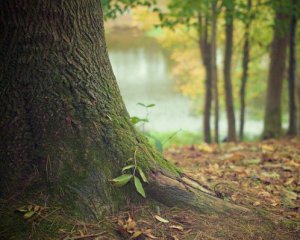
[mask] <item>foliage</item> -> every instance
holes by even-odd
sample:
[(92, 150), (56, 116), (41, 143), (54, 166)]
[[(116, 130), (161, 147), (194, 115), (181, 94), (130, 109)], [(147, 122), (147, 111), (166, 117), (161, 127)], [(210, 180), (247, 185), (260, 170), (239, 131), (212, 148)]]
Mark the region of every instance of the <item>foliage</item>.
[(150, 7), (156, 3), (156, 0), (101, 0), (101, 2), (103, 9), (104, 15), (106, 19), (109, 18), (115, 18), (118, 16), (116, 15), (122, 14), (129, 10), (129, 9), (134, 8), (138, 6), (145, 6)]
[[(141, 167), (137, 165), (137, 157), (136, 159), (137, 147), (136, 149), (133, 158), (128, 160), (134, 160), (134, 164), (131, 164), (126, 166), (122, 168), (122, 175), (119, 176), (113, 179), (112, 180), (114, 186), (119, 187), (123, 187), (133, 179), (134, 183), (134, 185), (138, 193), (145, 198), (146, 196), (142, 183), (140, 179), (141, 178), (143, 182), (148, 183), (147, 177)], [(137, 171), (139, 174), (139, 178), (136, 174)]]

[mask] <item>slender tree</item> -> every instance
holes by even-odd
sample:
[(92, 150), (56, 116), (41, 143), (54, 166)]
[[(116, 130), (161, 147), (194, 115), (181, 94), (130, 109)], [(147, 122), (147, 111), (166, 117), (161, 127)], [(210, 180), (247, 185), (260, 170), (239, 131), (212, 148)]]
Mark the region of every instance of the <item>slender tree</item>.
[[(289, 95), (289, 126), (287, 134), (293, 136), (297, 134), (297, 119), (296, 94), (295, 96), (296, 90), (296, 57), (296, 40), (297, 18), (296, 13), (293, 8), (293, 10), (292, 15), (290, 21), (290, 26), (289, 33), (290, 31), (289, 42), (289, 67), (288, 71)], [(296, 6), (297, 2), (294, 0), (292, 2), (292, 6)]]
[[(36, 0), (13, 0), (9, 1), (0, 1), (0, 50), (0, 102), (0, 128), (1, 132), (0, 147), (0, 193), (2, 198), (19, 195), (29, 197), (40, 191), (63, 203), (68, 202), (67, 206), (73, 205), (78, 209), (90, 210), (96, 214), (107, 206), (114, 206), (132, 199), (141, 199), (134, 189), (133, 184), (129, 183), (121, 188), (113, 187), (111, 180), (121, 174), (121, 169), (128, 164), (134, 164), (142, 169), (148, 179), (149, 184), (144, 184), (147, 196), (169, 205), (187, 207), (206, 213), (218, 213), (244, 211), (243, 208), (235, 206), (215, 197), (213, 193), (203, 189), (199, 184), (186, 176), (169, 163), (147, 143), (143, 136), (134, 129), (121, 97), (108, 57), (105, 41), (101, 6), (98, 0), (74, 0), (70, 1)], [(87, 215), (91, 211), (84, 211)]]
[(270, 61), (267, 90), (266, 103), (265, 113), (264, 120), (264, 125), (263, 138), (269, 138), (278, 137), (281, 133), (282, 130), (281, 125), (281, 104), (282, 86), (284, 75), (285, 70), (286, 54), (286, 50), (288, 42), (288, 34), (287, 30), (288, 22), (288, 17), (283, 11), (283, 6), (280, 6), (285, 3), (281, 0), (282, 4), (276, 5), (275, 10), (274, 23), (274, 34), (271, 48)]
[[(240, 92), (240, 100), (241, 104), (240, 117), (240, 122), (239, 139), (243, 141), (244, 133), (245, 113), (246, 104), (245, 100), (246, 96), (246, 87), (248, 76), (248, 68), (250, 57), (249, 35), (251, 21), (251, 17), (248, 16), (246, 19), (245, 28), (245, 32), (244, 36), (245, 40), (244, 39), (243, 54), (242, 67), (243, 69), (241, 85)], [(247, 3), (247, 11), (248, 15), (251, 10), (252, 0), (248, 0)]]
[(219, 96), (218, 85), (217, 64), (217, 54), (216, 52), (217, 48), (217, 44), (216, 40), (217, 36), (217, 21), (218, 15), (217, 2), (219, 1), (215, 0), (217, 1), (212, 1), (211, 6), (211, 43), (210, 47), (211, 61), (211, 73), (213, 89), (214, 110), (214, 142), (218, 143), (219, 141)]
[(212, 77), (211, 46), (211, 42), (209, 38), (209, 25), (208, 27), (209, 21), (208, 16), (202, 17), (204, 16), (199, 15), (198, 18), (199, 47), (202, 58), (206, 76), (205, 79), (205, 93), (204, 110), (203, 127), (204, 137), (204, 141), (208, 143), (211, 143), (211, 126), (210, 121), (211, 117), (212, 95), (212, 91), (213, 81)]
[(225, 20), (226, 24), (225, 29), (225, 46), (224, 63), (224, 67), (223, 71), (224, 75), (224, 84), (225, 94), (226, 112), (227, 116), (228, 132), (227, 141), (236, 141), (236, 132), (235, 119), (234, 106), (232, 89), (231, 70), (232, 55), (233, 41), (233, 31), (234, 27), (233, 24), (234, 18), (233, 14), (234, 10), (234, 0), (226, 1), (225, 8)]

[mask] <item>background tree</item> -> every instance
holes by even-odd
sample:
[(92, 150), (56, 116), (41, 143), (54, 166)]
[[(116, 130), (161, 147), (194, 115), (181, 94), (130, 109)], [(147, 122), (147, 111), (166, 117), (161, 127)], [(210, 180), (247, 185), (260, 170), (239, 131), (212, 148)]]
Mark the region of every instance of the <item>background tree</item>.
[(217, 22), (219, 11), (218, 0), (216, 0), (211, 2), (211, 43), (210, 47), (211, 57), (211, 75), (213, 84), (213, 88), (214, 110), (214, 142), (217, 143), (219, 142), (219, 100), (218, 79), (217, 58)]
[(198, 34), (198, 38), (197, 40), (202, 61), (205, 72), (205, 88), (204, 105), (203, 128), (203, 137), (205, 142), (210, 143), (212, 142), (211, 131), (211, 123), (212, 103), (214, 99), (215, 115), (215, 122), (214, 126), (215, 128), (214, 139), (217, 143), (219, 132), (219, 105), (218, 96), (217, 73), (216, 52), (217, 48), (216, 44), (217, 26), (217, 19), (219, 12), (218, 0), (206, 2), (193, 1), (187, 2), (172, 0), (168, 5), (168, 12), (160, 13), (160, 17), (162, 22), (162, 26), (172, 28), (172, 30), (176, 24), (184, 24), (189, 28), (193, 27), (197, 29)]
[(289, 66), (288, 70), (289, 100), (289, 125), (287, 134), (292, 136), (297, 134), (297, 118), (296, 95), (296, 69), (297, 71), (296, 62), (296, 40), (297, 34), (296, 36), (297, 24), (297, 2), (296, 0), (292, 0), (291, 11), (292, 12), (290, 20), (289, 28)]
[(246, 102), (245, 100), (246, 96), (246, 87), (248, 76), (248, 68), (250, 57), (250, 48), (249, 44), (250, 39), (249, 38), (251, 21), (252, 19), (251, 12), (252, 0), (248, 0), (246, 10), (244, 22), (245, 22), (245, 27), (244, 42), (243, 51), (242, 68), (243, 68), (241, 84), (240, 91), (240, 120), (239, 139), (243, 141), (244, 133), (245, 114)]
[(286, 12), (287, 7), (287, 2), (278, 0), (274, 2), (274, 8), (275, 12), (274, 19), (274, 32), (273, 41), (271, 47), (270, 62), (267, 91), (266, 104), (264, 120), (264, 125), (263, 138), (269, 138), (278, 137), (281, 133), (282, 130), (281, 125), (281, 106), (282, 86), (284, 75), (285, 70), (286, 54), (286, 50), (288, 42), (288, 27), (289, 18)]
[(212, 89), (213, 83), (211, 67), (211, 42), (208, 35), (209, 34), (208, 17), (208, 16), (202, 17), (204, 16), (199, 15), (198, 17), (199, 35), (199, 49), (200, 49), (206, 74), (205, 83), (205, 89), (204, 112), (204, 118), (203, 127), (204, 137), (204, 141), (208, 143), (211, 143), (211, 122), (210, 124), (211, 117), (212, 95)]
[(232, 89), (231, 70), (232, 53), (233, 43), (233, 35), (234, 27), (233, 23), (234, 19), (234, 9), (235, 5), (234, 0), (229, 0), (224, 2), (225, 8), (225, 44), (224, 65), (223, 69), (224, 79), (225, 99), (227, 119), (228, 128), (228, 132), (227, 141), (236, 141), (236, 130), (235, 121), (234, 106)]

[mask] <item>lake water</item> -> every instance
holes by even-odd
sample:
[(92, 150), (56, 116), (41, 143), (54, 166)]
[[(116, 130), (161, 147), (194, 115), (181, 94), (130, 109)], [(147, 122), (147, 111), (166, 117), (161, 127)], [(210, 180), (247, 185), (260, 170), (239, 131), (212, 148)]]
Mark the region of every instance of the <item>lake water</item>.
[[(175, 81), (170, 74), (171, 62), (161, 46), (152, 37), (147, 37), (140, 33), (123, 30), (119, 30), (112, 33), (107, 36), (109, 55), (117, 81), (128, 111), (131, 116), (136, 116), (143, 118), (148, 115), (149, 123), (145, 123), (146, 130), (154, 131), (167, 132), (180, 130), (195, 132), (202, 132), (202, 117), (193, 115), (191, 111), (192, 101), (174, 90)], [(263, 126), (262, 121), (247, 120), (245, 127), (245, 133), (251, 135), (257, 135), (261, 133)], [(226, 136), (227, 129), (225, 115), (220, 120), (220, 131), (221, 137)], [(145, 108), (137, 104), (140, 102), (146, 104), (155, 104), (156, 106), (150, 109), (148, 114)]]

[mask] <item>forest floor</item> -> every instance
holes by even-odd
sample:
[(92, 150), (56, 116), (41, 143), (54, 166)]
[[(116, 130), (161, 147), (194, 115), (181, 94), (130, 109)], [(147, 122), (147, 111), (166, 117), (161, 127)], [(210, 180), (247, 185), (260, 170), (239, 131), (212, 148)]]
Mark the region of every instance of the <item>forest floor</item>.
[[(59, 232), (59, 239), (162, 239), (178, 240), (185, 239), (213, 240), (222, 239), (226, 240), (235, 239), (247, 240), (254, 239), (262, 240), (273, 239), (300, 239), (300, 141), (295, 139), (283, 139), (246, 143), (226, 143), (218, 145), (208, 145), (174, 146), (167, 149), (164, 154), (166, 158), (173, 162), (189, 176), (197, 180), (201, 185), (214, 192), (218, 197), (230, 202), (240, 205), (252, 210), (255, 214), (247, 216), (236, 215), (225, 216), (204, 215), (185, 210), (165, 207), (158, 204), (148, 204), (144, 206), (133, 206), (128, 210), (106, 218), (100, 222), (83, 222), (69, 218), (66, 225), (60, 224), (65, 220), (63, 214), (59, 217), (55, 214), (51, 214), (57, 210), (50, 208), (46, 211), (35, 206), (31, 207), (44, 212), (37, 218), (28, 218), (33, 230), (31, 239), (40, 239), (34, 237), (49, 231), (49, 223), (46, 230), (37, 227), (47, 221), (51, 223), (51, 227)], [(55, 221), (50, 215), (56, 216)], [(57, 236), (50, 239), (58, 239)]]
[[(300, 141), (296, 139), (283, 139), (246, 143), (226, 143), (218, 145), (209, 145), (205, 144), (186, 146), (175, 146), (168, 148), (165, 152), (165, 158), (171, 161), (180, 168), (189, 176), (198, 181), (201, 185), (214, 192), (219, 197), (227, 201), (244, 206), (256, 212), (256, 216), (247, 217), (235, 216), (222, 217), (197, 214), (191, 211), (184, 211), (177, 209), (165, 209), (154, 215), (149, 209), (146, 215), (147, 208), (136, 209), (118, 218), (119, 232), (124, 232), (129, 221), (136, 221), (130, 234), (139, 233), (147, 239), (201, 239), (205, 240), (226, 239), (300, 239)], [(145, 215), (136, 213), (143, 211)], [(163, 219), (157, 218), (159, 214)]]

